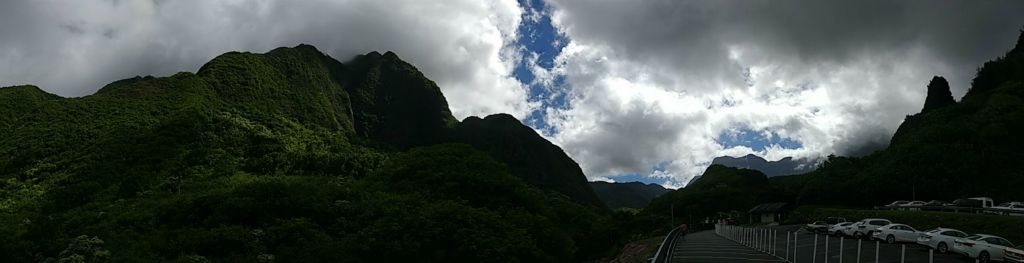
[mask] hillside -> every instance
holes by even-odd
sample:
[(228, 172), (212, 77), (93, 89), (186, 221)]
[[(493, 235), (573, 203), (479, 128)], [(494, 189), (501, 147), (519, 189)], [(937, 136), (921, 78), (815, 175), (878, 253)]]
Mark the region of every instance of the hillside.
[(786, 157), (776, 161), (768, 161), (758, 156), (751, 154), (740, 157), (722, 156), (713, 159), (712, 163), (729, 167), (750, 169), (757, 170), (770, 177), (786, 175), (792, 175), (806, 173), (814, 170), (817, 167), (815, 163), (804, 159), (796, 160), (790, 157)]
[(497, 258), (534, 262), (566, 262), (598, 257), (619, 241), (607, 226), (612, 220), (594, 196), (578, 166), (559, 149), (511, 117), (487, 117), (495, 123), (457, 122), (436, 84), (393, 53), (370, 52), (344, 64), (305, 44), (291, 48), (277, 48), (265, 54), (230, 52), (217, 57), (193, 73), (184, 72), (167, 77), (136, 77), (110, 83), (91, 96), (64, 99), (31, 86), (0, 88), (0, 250), (6, 262), (65, 261), (292, 262), (444, 261), (453, 257), (477, 262)]
[(638, 182), (617, 183), (599, 182), (590, 182), (590, 186), (606, 206), (611, 209), (628, 208), (633, 208), (637, 209), (645, 207), (655, 198), (670, 191), (657, 184), (646, 184)]
[(718, 165), (710, 165), (699, 178), (686, 187), (675, 190), (656, 198), (644, 210), (641, 214), (642, 218), (655, 221), (668, 222), (673, 208), (677, 220), (687, 220), (692, 219), (701, 220), (707, 217), (716, 217), (718, 212), (730, 212), (734, 211), (743, 212), (758, 204), (764, 203), (786, 201), (792, 198), (784, 195), (782, 191), (771, 185), (768, 177), (759, 171), (749, 169), (735, 168)]

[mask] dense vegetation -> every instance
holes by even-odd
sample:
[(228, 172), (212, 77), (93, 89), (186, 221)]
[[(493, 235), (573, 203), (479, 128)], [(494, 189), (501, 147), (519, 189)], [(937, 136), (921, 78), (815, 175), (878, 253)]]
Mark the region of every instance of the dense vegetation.
[[(622, 239), (615, 222), (626, 220), (600, 207), (575, 164), (563, 152), (509, 116), (501, 116), (500, 128), (486, 122), (465, 126), (453, 118), (437, 85), (392, 53), (359, 55), (350, 63), (340, 63), (307, 45), (259, 54), (231, 52), (215, 58), (196, 73), (181, 73), (168, 77), (138, 77), (110, 83), (95, 94), (80, 98), (60, 98), (32, 86), (0, 88), (0, 261), (7, 262), (272, 262), (489, 261), (560, 262), (600, 257)], [(542, 146), (547, 155), (528, 156)], [(532, 158), (555, 158), (535, 163)]]

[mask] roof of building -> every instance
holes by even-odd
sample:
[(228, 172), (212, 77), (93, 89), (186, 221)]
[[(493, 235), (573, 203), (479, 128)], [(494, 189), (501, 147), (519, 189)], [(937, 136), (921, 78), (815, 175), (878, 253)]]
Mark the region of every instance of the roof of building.
[(789, 204), (779, 202), (781, 203), (766, 203), (758, 205), (749, 210), (748, 213), (754, 213), (752, 214), (761, 213), (770, 213), (779, 212), (783, 210)]

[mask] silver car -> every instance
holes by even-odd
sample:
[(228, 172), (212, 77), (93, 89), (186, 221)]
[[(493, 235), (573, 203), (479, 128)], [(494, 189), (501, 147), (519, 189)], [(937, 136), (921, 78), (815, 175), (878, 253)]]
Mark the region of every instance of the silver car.
[(845, 231), (849, 226), (853, 224), (853, 222), (843, 222), (831, 226), (828, 230), (828, 234), (830, 235), (837, 236), (843, 236)]

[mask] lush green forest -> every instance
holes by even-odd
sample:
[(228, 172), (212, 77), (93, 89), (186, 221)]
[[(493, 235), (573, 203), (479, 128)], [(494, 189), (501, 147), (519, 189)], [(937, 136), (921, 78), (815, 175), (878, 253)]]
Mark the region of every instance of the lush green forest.
[(953, 100), (948, 83), (944, 78), (937, 76), (927, 83), (928, 95), (921, 113), (908, 116), (898, 129), (888, 147), (863, 157), (831, 156), (815, 171), (799, 175), (773, 177), (768, 180), (758, 171), (712, 166), (692, 185), (659, 197), (638, 217), (643, 220), (666, 222), (674, 205), (677, 218), (703, 218), (716, 216), (716, 212), (745, 211), (760, 203), (784, 201), (796, 206), (809, 205), (863, 208), (887, 204), (896, 200), (944, 200), (949, 202), (959, 198), (982, 196), (994, 198), (997, 202), (1024, 201), (1024, 170), (1019, 162), (1024, 159), (1024, 137), (1021, 133), (1024, 129), (1024, 32), (1022, 32), (1015, 47), (1004, 55), (980, 67), (967, 94), (958, 102)]
[(624, 231), (617, 227), (629, 217), (608, 212), (589, 188), (580, 168), (565, 153), (510, 116), (502, 115), (456, 121), (437, 85), (394, 54), (373, 52), (342, 63), (306, 45), (259, 54), (231, 52), (213, 59), (195, 73), (181, 73), (168, 77), (137, 77), (111, 83), (91, 96), (64, 99), (31, 86), (0, 88), (0, 256), (3, 262), (368, 262), (411, 260), (419, 262), (453, 261), (564, 262), (603, 257), (624, 241)]

